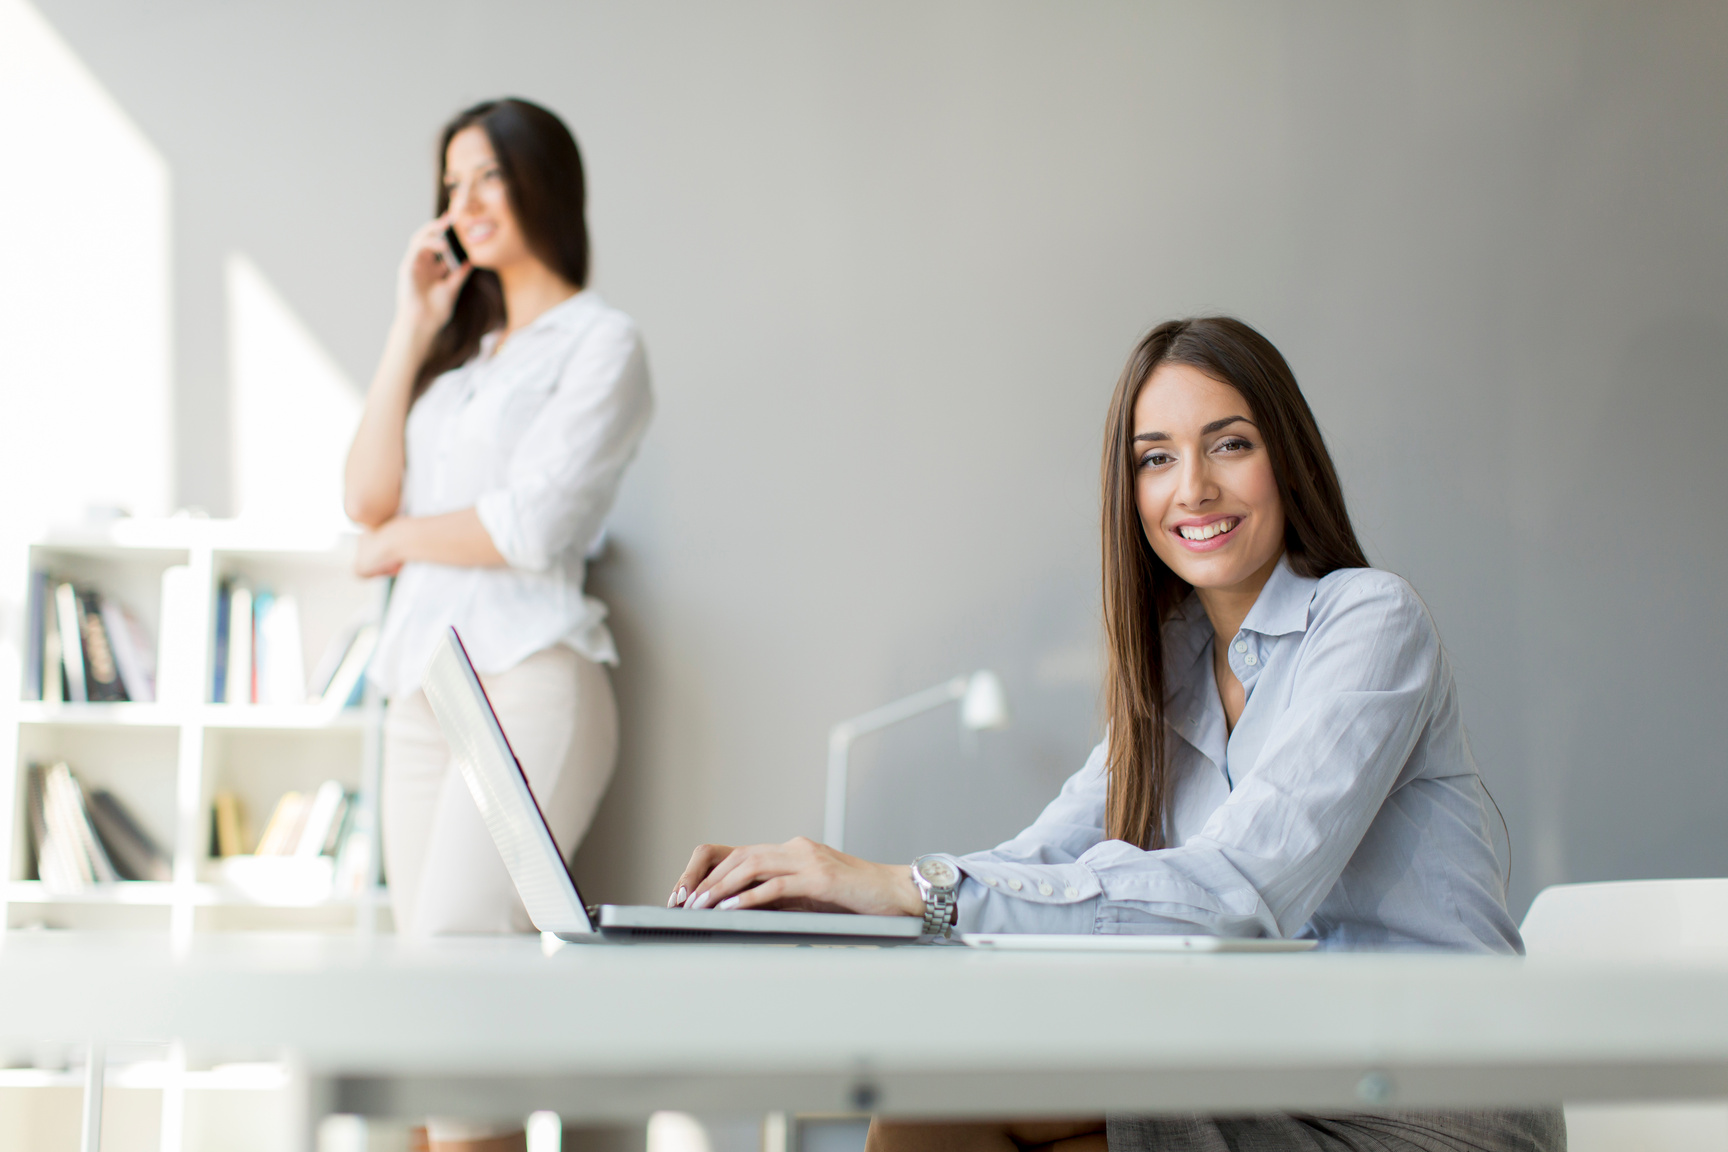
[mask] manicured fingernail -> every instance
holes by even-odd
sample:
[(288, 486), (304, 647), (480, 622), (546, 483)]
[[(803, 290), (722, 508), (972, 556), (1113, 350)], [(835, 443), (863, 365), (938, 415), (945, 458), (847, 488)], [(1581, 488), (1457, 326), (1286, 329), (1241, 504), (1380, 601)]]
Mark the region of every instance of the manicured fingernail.
[(683, 905), (688, 898), (688, 892), (686, 886), (680, 885), (675, 895), (674, 899), (675, 905)]
[(720, 902), (716, 907), (721, 910), (729, 910), (737, 907), (741, 899), (740, 895), (735, 895)]
[(696, 896), (689, 906), (693, 910), (698, 910), (704, 908), (708, 903), (711, 897), (711, 892), (703, 892)]
[(666, 907), (671, 908), (676, 907), (676, 893), (671, 896), (669, 896)]

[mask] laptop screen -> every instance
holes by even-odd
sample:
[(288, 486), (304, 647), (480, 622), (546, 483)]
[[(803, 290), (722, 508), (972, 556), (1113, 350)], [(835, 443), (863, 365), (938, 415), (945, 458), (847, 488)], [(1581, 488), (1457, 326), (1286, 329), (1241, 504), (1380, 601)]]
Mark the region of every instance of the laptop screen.
[(561, 934), (595, 932), (567, 865), (455, 629), (448, 628), (427, 668), (422, 685), (457, 764), (536, 929)]

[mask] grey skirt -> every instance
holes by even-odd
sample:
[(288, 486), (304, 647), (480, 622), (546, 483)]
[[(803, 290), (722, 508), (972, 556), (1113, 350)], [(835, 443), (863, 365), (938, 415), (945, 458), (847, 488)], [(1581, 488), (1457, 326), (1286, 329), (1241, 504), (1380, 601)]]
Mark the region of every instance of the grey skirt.
[(1566, 1128), (1560, 1108), (1528, 1110), (1413, 1111), (1382, 1114), (1108, 1117), (1107, 1133), (1110, 1152), (1566, 1152)]

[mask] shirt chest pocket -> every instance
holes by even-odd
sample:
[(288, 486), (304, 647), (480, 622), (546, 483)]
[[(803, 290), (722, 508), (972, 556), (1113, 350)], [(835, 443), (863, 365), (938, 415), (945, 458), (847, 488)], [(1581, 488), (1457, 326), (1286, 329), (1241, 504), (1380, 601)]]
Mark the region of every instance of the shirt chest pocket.
[(454, 418), (455, 446), (460, 453), (476, 461), (485, 460), (500, 478), (519, 445), (543, 415), (556, 387), (556, 375), (548, 371), (525, 378), (496, 382), (475, 392)]

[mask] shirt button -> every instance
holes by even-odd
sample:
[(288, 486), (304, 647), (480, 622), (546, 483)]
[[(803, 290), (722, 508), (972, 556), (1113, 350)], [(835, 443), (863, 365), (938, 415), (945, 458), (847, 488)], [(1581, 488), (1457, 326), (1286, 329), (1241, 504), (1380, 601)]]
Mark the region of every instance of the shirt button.
[(995, 887), (999, 885), (999, 881), (996, 877), (991, 877), (986, 879), (986, 883), (990, 886)]
[(1008, 882), (1010, 888), (1015, 891), (1020, 891), (1023, 887), (1023, 883), (1018, 879), (1013, 879)]
[(1234, 645), (1235, 649), (1238, 653), (1243, 653), (1247, 651), (1248, 646), (1245, 641), (1238, 640)]
[(1257, 657), (1251, 653), (1244, 657), (1244, 662), (1251, 667), (1257, 664)]
[(1047, 882), (1040, 882), (1038, 889), (1040, 893), (1045, 896), (1051, 896), (1054, 890), (1051, 884)]
[(1069, 899), (1075, 899), (1079, 897), (1080, 893), (1078, 888), (1073, 886), (1069, 886), (1064, 889), (1064, 896)]

